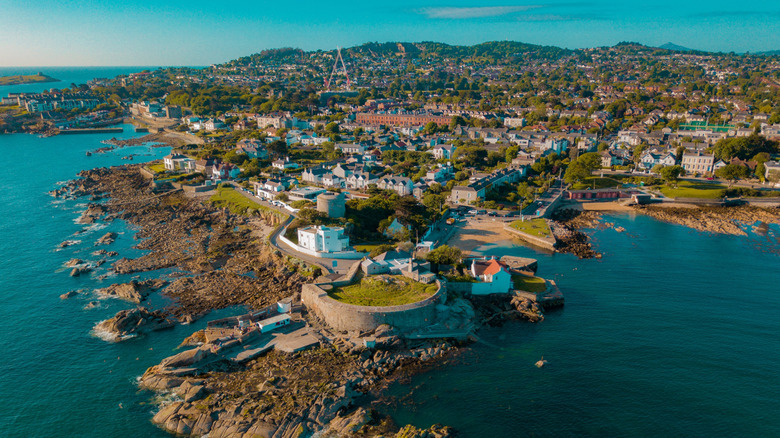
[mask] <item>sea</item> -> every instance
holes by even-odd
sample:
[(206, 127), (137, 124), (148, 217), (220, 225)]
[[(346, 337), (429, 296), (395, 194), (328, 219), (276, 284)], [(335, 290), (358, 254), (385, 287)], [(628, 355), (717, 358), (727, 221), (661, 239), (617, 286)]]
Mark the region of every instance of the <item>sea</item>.
[[(771, 224), (765, 232), (746, 226), (748, 236), (715, 236), (633, 213), (615, 213), (603, 218), (615, 226), (589, 230), (594, 247), (604, 254), (602, 259), (579, 260), (572, 255), (543, 253), (508, 241), (479, 248), (484, 255), (513, 255), (537, 258), (540, 276), (555, 280), (566, 297), (565, 308), (548, 312), (542, 323), (512, 322), (478, 331), (479, 341), (461, 350), (450, 362), (390, 386), (381, 408), (399, 423), (427, 427), (436, 423), (453, 426), (465, 437), (562, 436), (780, 436), (777, 395), (780, 384), (780, 315), (780, 292), (777, 281), (780, 264), (780, 227)], [(86, 169), (161, 159), (170, 149), (144, 145), (85, 156), (110, 137), (127, 138), (139, 135), (127, 125), (123, 134), (64, 135), (47, 138), (26, 134), (0, 135), (0, 155), (4, 160), (0, 189), (0, 427), (1, 437), (169, 437), (149, 421), (164, 398), (137, 388), (137, 380), (147, 368), (175, 353), (181, 340), (213, 318), (239, 313), (242, 309), (224, 309), (196, 322), (116, 343), (107, 342), (91, 331), (96, 323), (134, 305), (117, 300), (100, 298), (93, 290), (136, 277), (108, 276), (110, 262), (119, 257), (138, 257), (133, 229), (120, 221), (105, 225), (82, 225), (75, 223), (88, 201), (55, 199), (47, 193)], [(88, 275), (73, 278), (63, 264), (73, 258), (96, 262), (94, 241), (110, 230), (119, 233), (115, 243), (104, 248), (120, 253)], [(74, 289), (81, 293), (64, 301), (59, 295)], [(533, 366), (542, 357), (550, 363), (544, 369)], [(107, 73), (96, 71), (83, 76), (101, 77)], [(65, 240), (75, 241), (71, 247), (59, 248)], [(132, 154), (133, 162), (121, 159)]]

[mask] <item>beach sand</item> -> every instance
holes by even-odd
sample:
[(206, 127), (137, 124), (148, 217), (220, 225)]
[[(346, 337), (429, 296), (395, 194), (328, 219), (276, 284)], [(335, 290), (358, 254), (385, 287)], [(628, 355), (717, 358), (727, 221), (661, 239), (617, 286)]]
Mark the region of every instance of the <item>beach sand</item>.
[(472, 251), (481, 246), (488, 244), (506, 241), (516, 241), (513, 235), (504, 229), (504, 223), (500, 221), (478, 221), (476, 222), (462, 223), (458, 225), (458, 229), (447, 242), (448, 246), (460, 248), (466, 256), (471, 255)]

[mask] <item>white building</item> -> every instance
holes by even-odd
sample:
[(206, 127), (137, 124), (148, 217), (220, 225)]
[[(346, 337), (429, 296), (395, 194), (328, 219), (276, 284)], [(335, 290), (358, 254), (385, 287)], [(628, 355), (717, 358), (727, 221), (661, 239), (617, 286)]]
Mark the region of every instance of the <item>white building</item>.
[(166, 170), (172, 170), (170, 171), (180, 170), (189, 172), (195, 170), (195, 160), (181, 154), (172, 154), (164, 157), (163, 160), (164, 166)]
[(349, 247), (349, 237), (345, 235), (343, 227), (313, 226), (308, 227), (297, 229), (298, 237), (298, 245), (303, 248), (313, 251), (325, 253), (339, 252), (346, 251)]
[(714, 170), (715, 159), (713, 155), (709, 154), (703, 154), (699, 152), (697, 153), (687, 153), (683, 154), (681, 165), (688, 174), (711, 174)]

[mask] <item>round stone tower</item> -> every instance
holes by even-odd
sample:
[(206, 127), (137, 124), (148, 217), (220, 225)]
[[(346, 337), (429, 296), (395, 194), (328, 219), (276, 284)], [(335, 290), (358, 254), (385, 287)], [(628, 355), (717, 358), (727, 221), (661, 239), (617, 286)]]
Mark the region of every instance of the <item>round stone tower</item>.
[(324, 213), (331, 218), (341, 218), (345, 216), (345, 197), (343, 193), (327, 192), (317, 195), (317, 210)]

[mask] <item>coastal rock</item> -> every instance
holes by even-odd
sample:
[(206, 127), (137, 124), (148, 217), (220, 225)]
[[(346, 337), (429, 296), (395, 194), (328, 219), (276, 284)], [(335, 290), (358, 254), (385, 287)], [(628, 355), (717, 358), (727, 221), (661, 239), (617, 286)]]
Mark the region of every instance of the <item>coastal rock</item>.
[(119, 311), (115, 316), (96, 325), (95, 330), (99, 332), (104, 332), (112, 335), (116, 340), (120, 341), (132, 335), (140, 334), (173, 326), (175, 322), (167, 318), (167, 316), (161, 312), (157, 311), (150, 311), (144, 308), (131, 309)]
[(128, 283), (112, 285), (106, 288), (98, 289), (95, 291), (100, 294), (121, 299), (132, 302), (137, 304), (146, 299), (149, 293), (163, 287), (168, 283), (164, 280), (159, 279), (155, 280), (148, 280), (140, 282), (133, 280)]
[(86, 305), (84, 306), (84, 310), (87, 310), (99, 307), (100, 303), (99, 301), (91, 301)]
[[(106, 210), (102, 205), (96, 204), (91, 204), (82, 214), (77, 220), (76, 222), (82, 224), (92, 224), (103, 215), (105, 214)], [(79, 192), (83, 192), (84, 186), (79, 187)]]
[(77, 258), (73, 258), (64, 264), (65, 267), (72, 268), (79, 265), (83, 264), (85, 262), (82, 260)]
[(401, 428), (395, 436), (397, 438), (445, 438), (454, 437), (456, 432), (451, 427), (438, 424), (434, 424), (429, 429), (420, 429), (414, 426), (410, 425)]
[(108, 232), (96, 241), (95, 245), (106, 245), (110, 244), (114, 242), (117, 236), (117, 234), (113, 232)]
[(202, 361), (212, 356), (208, 348), (197, 348), (188, 350), (167, 358), (160, 363), (160, 366), (166, 368), (173, 368), (190, 367), (197, 363)]
[(77, 295), (78, 295), (78, 291), (70, 291), (60, 295), (60, 299), (68, 299)]
[(79, 267), (74, 267), (71, 271), (69, 275), (72, 277), (77, 277), (81, 275), (82, 274), (92, 271), (92, 268), (88, 266), (81, 266)]
[(203, 344), (207, 342), (206, 336), (204, 330), (198, 330), (184, 340), (177, 348), (180, 348), (190, 346), (198, 346)]

